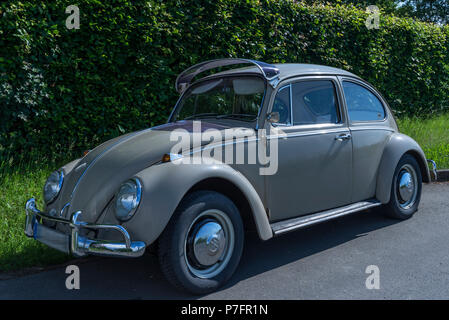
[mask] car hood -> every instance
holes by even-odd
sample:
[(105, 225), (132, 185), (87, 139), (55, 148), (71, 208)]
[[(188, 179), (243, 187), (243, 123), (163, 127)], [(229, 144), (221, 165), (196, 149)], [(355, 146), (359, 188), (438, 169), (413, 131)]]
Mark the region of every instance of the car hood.
[[(65, 175), (61, 193), (55, 202), (47, 207), (47, 211), (54, 208), (61, 217), (68, 219), (73, 212), (82, 211), (82, 220), (88, 222), (95, 222), (113, 197), (120, 184), (144, 169), (159, 162), (165, 153), (169, 153), (171, 149), (178, 141), (171, 141), (170, 136), (175, 129), (182, 129), (192, 135), (193, 129), (193, 121), (179, 121), (174, 123), (170, 123), (117, 137), (105, 142), (89, 152), (86, 156), (70, 163), (63, 167)], [(201, 122), (201, 131), (212, 129), (224, 130), (230, 128), (223, 125)]]

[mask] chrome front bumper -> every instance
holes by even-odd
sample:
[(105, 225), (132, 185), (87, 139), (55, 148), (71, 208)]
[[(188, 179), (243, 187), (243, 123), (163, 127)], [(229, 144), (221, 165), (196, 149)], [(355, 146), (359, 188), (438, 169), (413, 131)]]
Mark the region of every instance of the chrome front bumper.
[[(51, 247), (60, 251), (73, 254), (77, 256), (84, 256), (88, 254), (104, 255), (109, 256), (138, 257), (144, 254), (146, 244), (141, 241), (131, 241), (130, 236), (126, 229), (119, 225), (103, 225), (86, 223), (78, 220), (81, 214), (80, 211), (73, 213), (70, 221), (63, 219), (51, 216), (38, 210), (36, 206), (35, 199), (31, 197), (26, 204), (26, 213), (25, 234)], [(114, 230), (122, 234), (124, 242), (114, 242), (96, 239), (90, 239), (80, 235), (81, 228), (96, 229), (105, 229)], [(71, 231), (69, 235), (46, 226), (41, 223), (41, 219), (65, 224), (69, 226)]]

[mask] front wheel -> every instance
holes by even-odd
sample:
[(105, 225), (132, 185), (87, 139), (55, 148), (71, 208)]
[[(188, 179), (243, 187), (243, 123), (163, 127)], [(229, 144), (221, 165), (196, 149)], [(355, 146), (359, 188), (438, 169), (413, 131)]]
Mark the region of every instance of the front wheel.
[(418, 162), (416, 160), (413, 156), (407, 154), (402, 157), (397, 166), (393, 178), (389, 203), (385, 205), (385, 210), (387, 215), (393, 218), (404, 220), (409, 218), (417, 211), (421, 196), (422, 186), (422, 177)]
[(228, 280), (237, 268), (243, 250), (244, 234), (242, 219), (238, 210), (232, 201), (220, 193), (209, 191), (198, 191), (187, 196), (176, 211), (159, 240), (159, 259), (162, 271), (171, 283), (178, 288), (196, 294), (202, 294), (214, 291)]

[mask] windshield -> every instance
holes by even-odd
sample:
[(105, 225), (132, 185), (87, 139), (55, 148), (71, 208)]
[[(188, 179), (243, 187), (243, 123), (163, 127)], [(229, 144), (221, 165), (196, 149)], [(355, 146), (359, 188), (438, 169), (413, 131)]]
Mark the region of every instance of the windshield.
[(204, 81), (189, 87), (179, 103), (171, 121), (202, 119), (232, 119), (251, 122), (257, 118), (259, 109), (262, 103), (265, 90), (265, 81), (258, 77), (254, 76), (250, 76), (244, 77), (240, 76), (238, 77), (226, 77)]

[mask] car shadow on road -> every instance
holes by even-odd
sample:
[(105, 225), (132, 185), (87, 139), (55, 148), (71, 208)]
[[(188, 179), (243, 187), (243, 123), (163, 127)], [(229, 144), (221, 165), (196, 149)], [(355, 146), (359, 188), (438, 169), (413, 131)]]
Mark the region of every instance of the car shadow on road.
[(233, 278), (220, 290), (224, 290), (233, 286), (240, 281), (247, 279), (282, 266), (340, 245), (355, 239), (366, 235), (371, 232), (397, 223), (401, 221), (388, 218), (382, 215), (380, 210), (368, 210), (360, 213), (347, 216), (304, 229), (295, 231), (272, 239), (264, 242), (260, 240), (255, 232), (248, 235), (246, 240), (246, 244), (241, 263)]
[[(108, 258), (94, 259), (80, 265), (81, 275), (81, 290), (67, 290), (64, 285), (67, 274), (60, 269), (29, 276), (27, 279), (6, 280), (10, 283), (6, 286), (12, 293), (5, 296), (0, 294), (0, 298), (47, 299), (196, 299), (201, 297), (182, 293), (173, 288), (165, 279), (159, 268), (156, 254), (149, 253), (138, 259), (120, 259)], [(245, 247), (240, 265), (232, 278), (220, 291), (231, 288), (239, 282), (337, 246), (362, 236), (368, 233), (394, 224), (399, 221), (385, 218), (376, 211), (368, 211), (352, 215), (302, 230), (295, 231), (267, 241), (260, 241), (256, 232), (248, 232), (246, 236)], [(25, 283), (29, 289), (25, 292), (19, 292)], [(35, 293), (32, 287), (45, 288)]]

